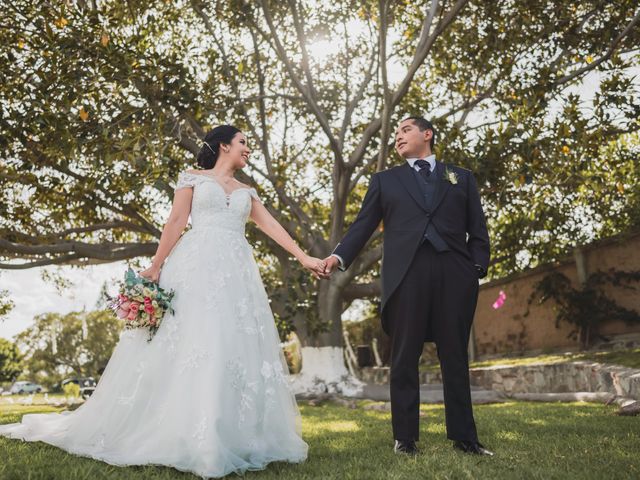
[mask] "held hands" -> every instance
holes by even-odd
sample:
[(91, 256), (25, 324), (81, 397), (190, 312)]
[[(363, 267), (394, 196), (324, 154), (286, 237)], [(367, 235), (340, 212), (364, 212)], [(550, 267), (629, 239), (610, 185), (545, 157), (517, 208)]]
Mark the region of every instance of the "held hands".
[(339, 265), (339, 260), (335, 257), (330, 255), (322, 261), (324, 268), (316, 274), (316, 278), (320, 278), (324, 280), (328, 280), (333, 272)]
[(324, 278), (322, 275), (326, 268), (326, 264), (324, 260), (306, 255), (306, 256), (301, 259), (300, 262), (304, 268), (308, 270), (313, 274), (316, 279)]
[(160, 269), (153, 266), (152, 266), (147, 269), (139, 273), (140, 276), (148, 279), (156, 283), (158, 282), (160, 275)]
[(338, 259), (332, 255), (323, 260), (313, 257), (307, 256), (301, 260), (301, 264), (314, 275), (315, 278), (320, 279), (329, 279), (334, 270), (338, 267), (339, 263)]
[(339, 265), (339, 260), (334, 256), (329, 256), (322, 261), (325, 263), (325, 269), (320, 273), (320, 278), (329, 279), (331, 275)]

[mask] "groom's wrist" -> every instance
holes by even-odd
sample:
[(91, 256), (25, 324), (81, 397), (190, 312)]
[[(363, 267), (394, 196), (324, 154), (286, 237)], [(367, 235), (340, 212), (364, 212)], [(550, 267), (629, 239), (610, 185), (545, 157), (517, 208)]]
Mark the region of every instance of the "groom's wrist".
[(334, 253), (333, 253), (329, 256), (334, 257), (338, 260), (338, 266), (339, 270), (343, 271), (345, 270), (343, 258), (338, 255)]

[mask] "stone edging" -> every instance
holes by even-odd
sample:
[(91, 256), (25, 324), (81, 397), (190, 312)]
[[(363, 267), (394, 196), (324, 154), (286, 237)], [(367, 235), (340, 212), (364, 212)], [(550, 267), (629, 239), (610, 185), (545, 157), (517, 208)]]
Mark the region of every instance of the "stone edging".
[[(507, 396), (526, 394), (584, 392), (597, 392), (613, 394), (614, 396), (640, 400), (640, 370), (619, 366), (586, 361), (576, 361), (557, 363), (536, 363), (527, 365), (511, 366), (501, 365), (470, 369), (471, 385), (503, 393)], [(360, 377), (362, 381), (380, 384), (388, 383), (389, 371), (388, 367), (372, 367), (360, 370)], [(442, 379), (439, 371), (422, 373), (421, 383), (426, 384), (442, 383)]]
[(517, 366), (497, 366), (472, 369), (470, 375), (472, 385), (477, 385), (497, 391), (503, 392), (507, 395), (527, 393), (557, 393), (580, 392), (595, 392), (610, 393), (620, 397), (640, 399), (640, 370), (625, 367), (586, 361), (575, 361), (563, 363), (541, 363)]

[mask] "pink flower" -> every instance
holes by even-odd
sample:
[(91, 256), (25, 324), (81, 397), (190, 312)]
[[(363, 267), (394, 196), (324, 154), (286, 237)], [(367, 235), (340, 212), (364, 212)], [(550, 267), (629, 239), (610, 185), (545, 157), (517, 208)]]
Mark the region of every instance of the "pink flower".
[(123, 294), (119, 294), (118, 298), (120, 302), (125, 302), (129, 300), (127, 296)]
[(144, 309), (146, 313), (150, 314), (148, 315), (153, 315), (154, 311), (154, 309), (152, 305), (150, 304), (146, 305), (145, 305)]
[(126, 301), (120, 305), (120, 308), (128, 312), (130, 308), (132, 302), (128, 300)]
[(502, 307), (507, 297), (504, 291), (500, 290), (499, 293), (498, 297), (494, 303), (492, 305), (494, 309), (498, 309)]
[(127, 319), (132, 321), (136, 319), (137, 315), (137, 310), (134, 311), (132, 308), (129, 312), (128, 316), (127, 314)]
[(128, 308), (127, 310), (121, 308), (118, 308), (117, 312), (116, 310), (116, 316), (120, 319), (127, 317), (129, 313), (129, 312)]
[(140, 307), (140, 303), (136, 302), (131, 302), (131, 303), (130, 307), (129, 307), (131, 311), (137, 313)]
[(144, 302), (145, 306), (150, 305), (151, 305), (152, 301), (151, 298), (147, 297), (144, 297)]

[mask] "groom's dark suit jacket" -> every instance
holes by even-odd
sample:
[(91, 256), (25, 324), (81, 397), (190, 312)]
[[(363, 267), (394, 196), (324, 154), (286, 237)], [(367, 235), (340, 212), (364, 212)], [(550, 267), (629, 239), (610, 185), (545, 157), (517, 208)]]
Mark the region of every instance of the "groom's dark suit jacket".
[[(382, 269), (382, 319), (385, 326), (384, 307), (406, 273), (418, 248), (422, 242), (427, 225), (430, 221), (451, 250), (467, 258), (487, 272), (490, 256), (489, 237), (476, 183), (472, 172), (466, 169), (437, 161), (434, 173), (437, 177), (436, 193), (429, 209), (416, 175), (411, 166), (407, 163), (373, 175), (359, 214), (333, 252), (342, 258), (344, 269), (348, 268), (382, 220), (384, 228), (384, 239)], [(445, 178), (445, 170), (456, 174), (458, 183), (454, 184)]]

